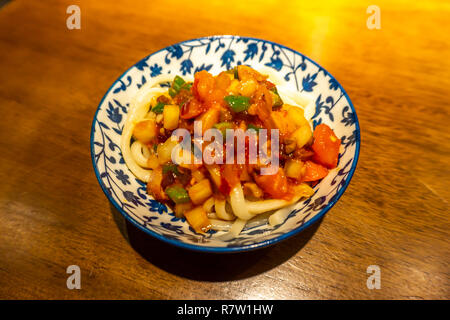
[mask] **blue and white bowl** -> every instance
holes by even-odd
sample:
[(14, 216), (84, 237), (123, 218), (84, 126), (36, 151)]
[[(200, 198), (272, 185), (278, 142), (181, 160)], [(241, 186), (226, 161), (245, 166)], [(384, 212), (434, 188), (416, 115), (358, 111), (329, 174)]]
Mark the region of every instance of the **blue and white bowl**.
[[(263, 247), (273, 244), (297, 234), (319, 220), (341, 197), (349, 183), (356, 168), (360, 144), (360, 130), (355, 110), (347, 94), (335, 78), (315, 62), (298, 52), (279, 44), (259, 39), (235, 36), (212, 36), (182, 42), (160, 50), (144, 58), (129, 69), (114, 82), (101, 101), (94, 117), (91, 132), (91, 154), (95, 173), (102, 189), (109, 200), (126, 219), (149, 235), (180, 247), (207, 252), (234, 252), (245, 251)], [(277, 73), (285, 84), (300, 92), (308, 94), (311, 102), (305, 111), (305, 115), (311, 118), (313, 126), (322, 123), (328, 124), (342, 141), (338, 167), (329, 173), (327, 177), (314, 187), (315, 194), (305, 201), (297, 203), (292, 209), (284, 223), (272, 228), (265, 222), (253, 224), (244, 229), (238, 237), (228, 241), (215, 239), (214, 233), (203, 235), (195, 233), (185, 220), (175, 217), (170, 208), (154, 199), (146, 193), (146, 186), (134, 177), (124, 162), (119, 145), (122, 130), (131, 98), (144, 83), (161, 74), (192, 76), (196, 72), (203, 69), (215, 74), (240, 64), (245, 64), (255, 68), (268, 67)]]

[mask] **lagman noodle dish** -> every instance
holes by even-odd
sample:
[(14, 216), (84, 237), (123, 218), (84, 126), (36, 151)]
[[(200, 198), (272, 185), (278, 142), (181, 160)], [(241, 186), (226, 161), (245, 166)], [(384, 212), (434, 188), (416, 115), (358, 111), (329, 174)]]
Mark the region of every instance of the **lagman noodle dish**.
[[(177, 217), (184, 218), (197, 233), (205, 233), (211, 229), (228, 231), (222, 238), (232, 238), (238, 235), (249, 220), (263, 213), (272, 212), (268, 220), (271, 225), (282, 224), (287, 214), (281, 209), (313, 195), (312, 187), (327, 175), (329, 170), (337, 166), (341, 142), (327, 124), (318, 124), (313, 132), (310, 122), (305, 117), (298, 93), (282, 89), (270, 81), (277, 75), (265, 75), (247, 66), (241, 65), (213, 76), (205, 70), (195, 73), (194, 79), (164, 76), (144, 85), (132, 99), (121, 139), (121, 149), (126, 164), (135, 176), (147, 184), (147, 192), (157, 200), (170, 205)], [(240, 151), (232, 132), (246, 132)], [(208, 161), (201, 155), (207, 151), (214, 158), (215, 162)], [(215, 133), (211, 139), (205, 139), (209, 130)], [(170, 82), (170, 87), (159, 87), (161, 82)], [(231, 163), (226, 160), (236, 151), (236, 156)], [(181, 131), (189, 134), (182, 137), (174, 134)], [(181, 141), (189, 148), (179, 148)], [(201, 138), (195, 137), (199, 127)], [(255, 150), (259, 151), (256, 158), (252, 155)]]

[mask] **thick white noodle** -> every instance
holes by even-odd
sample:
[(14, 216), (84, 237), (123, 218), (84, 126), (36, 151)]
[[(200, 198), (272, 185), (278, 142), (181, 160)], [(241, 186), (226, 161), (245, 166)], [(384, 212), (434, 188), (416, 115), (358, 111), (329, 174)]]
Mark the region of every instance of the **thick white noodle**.
[(237, 219), (236, 218), (236, 217), (233, 213), (229, 213), (226, 209), (226, 200), (215, 199), (215, 207), (216, 213), (219, 218), (223, 220), (229, 221)]
[(301, 94), (290, 88), (284, 86), (280, 86), (276, 88), (278, 92), (282, 98), (283, 102), (292, 105), (301, 107), (303, 110), (310, 103), (312, 99), (313, 98), (306, 94)]
[(230, 203), (234, 214), (239, 218), (243, 220), (247, 220), (251, 219), (254, 215), (250, 213), (247, 207), (246, 200), (245, 200), (242, 187), (240, 183), (239, 183), (231, 190), (230, 195)]
[(292, 203), (292, 201), (290, 201), (279, 199), (268, 199), (270, 200), (252, 201), (247, 201), (247, 206), (248, 210), (250, 213), (255, 215), (260, 214), (265, 212), (279, 209), (284, 207)]
[(247, 221), (238, 218), (233, 224), (229, 230), (226, 234), (223, 234), (217, 237), (216, 238), (224, 241), (233, 239), (234, 238), (239, 235), (242, 230), (245, 226)]
[[(226, 200), (209, 201), (204, 210), (211, 211), (214, 204), (215, 212), (208, 212), (213, 230), (229, 230), (226, 234), (216, 237), (222, 240), (229, 240), (239, 235), (249, 219), (266, 212), (277, 210), (268, 219), (270, 225), (274, 226), (284, 222), (292, 207), (301, 197), (295, 197), (290, 201), (278, 199), (273, 199), (258, 201), (245, 201), (242, 186), (239, 184), (230, 191), (230, 202), (233, 213), (226, 212)], [(154, 87), (160, 83), (173, 81), (173, 75), (161, 75), (154, 78), (139, 89), (131, 101), (127, 119), (124, 126), (121, 138), (121, 148), (123, 157), (128, 167), (136, 177), (144, 182), (148, 182), (152, 171), (147, 169), (147, 160), (150, 152), (146, 146), (136, 140), (130, 147), (134, 126), (147, 116), (152, 99), (158, 94), (167, 93), (167, 88)], [(254, 68), (260, 72), (269, 76), (270, 81), (277, 85), (277, 90), (285, 103), (299, 107), (305, 110), (305, 116), (308, 120), (314, 103), (312, 96), (298, 93), (294, 87), (286, 85), (285, 81), (276, 73), (269, 68), (263, 65)], [(193, 81), (192, 77), (189, 79), (185, 77), (185, 81)], [(229, 222), (237, 217), (234, 223)]]
[(203, 204), (203, 206), (204, 210), (208, 213), (213, 212), (213, 209), (215, 205), (215, 201), (214, 197), (210, 197), (210, 198), (206, 200)]
[(289, 200), (288, 206), (286, 206), (280, 209), (275, 212), (269, 217), (268, 221), (271, 226), (275, 226), (284, 222), (291, 211), (300, 199), (305, 197), (307, 195), (303, 194), (302, 195), (294, 196), (294, 197), (290, 202)]
[(274, 227), (275, 226), (280, 224), (284, 222), (292, 210), (294, 205), (290, 206), (288, 206), (284, 208), (278, 210), (269, 217), (268, 221), (270, 226)]
[(161, 94), (167, 91), (167, 88), (155, 87), (154, 86), (163, 82), (173, 81), (173, 76), (167, 75), (161, 75), (154, 78), (141, 87), (133, 97), (130, 102), (127, 119), (124, 125), (122, 133), (120, 145), (123, 157), (126, 164), (132, 173), (139, 179), (145, 182), (148, 182), (152, 170), (147, 170), (141, 167), (132, 156), (130, 145), (132, 134), (134, 127), (139, 121), (145, 117), (149, 110), (149, 106), (153, 97), (157, 94)]
[(233, 224), (233, 222), (221, 220), (222, 219), (210, 218), (211, 228), (211, 229), (219, 231), (229, 231), (231, 228)]
[(148, 168), (147, 163), (148, 159), (150, 155), (150, 152), (147, 146), (136, 140), (131, 146), (131, 153), (133, 158), (139, 166), (146, 168)]
[(278, 90), (278, 86), (280, 86), (287, 83), (286, 82), (280, 75), (279, 77), (279, 73), (274, 72), (273, 69), (264, 65), (258, 65), (254, 67), (255, 70), (264, 75), (267, 75), (269, 80), (277, 86), (277, 90)]

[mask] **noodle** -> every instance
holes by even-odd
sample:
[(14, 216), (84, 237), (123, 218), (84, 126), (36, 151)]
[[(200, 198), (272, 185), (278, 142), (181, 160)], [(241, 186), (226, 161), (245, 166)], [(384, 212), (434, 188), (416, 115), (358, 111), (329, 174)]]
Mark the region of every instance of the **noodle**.
[(215, 206), (215, 201), (214, 197), (212, 197), (210, 198), (204, 202), (203, 207), (206, 212), (209, 213), (213, 211), (213, 207)]
[(226, 207), (226, 200), (215, 199), (215, 205), (216, 213), (219, 218), (223, 220), (229, 220), (227, 221), (235, 220), (236, 216), (232, 213), (227, 212)]
[(247, 220), (240, 219), (238, 218), (232, 225), (228, 232), (225, 234), (218, 236), (217, 238), (224, 241), (230, 240), (234, 238), (239, 235), (242, 230), (245, 226), (247, 222)]
[(138, 165), (145, 168), (148, 168), (147, 163), (148, 159), (150, 155), (150, 152), (147, 146), (143, 144), (139, 141), (134, 141), (132, 145), (131, 146), (131, 152), (132, 156)]
[(172, 77), (168, 75), (161, 75), (146, 83), (141, 87), (133, 98), (132, 98), (128, 112), (128, 116), (123, 128), (122, 133), (120, 146), (124, 160), (130, 170), (137, 178), (146, 183), (149, 181), (151, 170), (143, 169), (132, 155), (130, 144), (134, 127), (137, 122), (146, 116), (149, 110), (150, 103), (157, 93), (161, 94), (167, 91), (166, 89), (158, 87), (153, 87), (156, 85), (163, 82), (171, 81)]
[(210, 218), (211, 226), (211, 227), (213, 230), (222, 231), (229, 231), (231, 228), (234, 222), (226, 221), (214, 218)]
[(292, 207), (286, 207), (278, 210), (269, 217), (268, 221), (270, 226), (274, 227), (284, 222), (289, 214), (290, 214)]
[(250, 213), (256, 215), (256, 214), (260, 214), (265, 212), (279, 209), (284, 207), (294, 202), (294, 200), (299, 200), (295, 198), (291, 201), (277, 199), (273, 199), (257, 201), (251, 202), (253, 201), (247, 201), (247, 207)]
[(233, 210), (233, 213), (239, 218), (243, 220), (247, 220), (251, 219), (254, 215), (250, 214), (244, 197), (242, 186), (238, 184), (231, 190), (230, 195), (230, 203)]
[[(201, 205), (202, 209), (209, 220), (212, 230), (227, 231), (227, 233), (216, 237), (222, 240), (229, 240), (239, 235), (250, 219), (250, 224), (255, 226), (268, 222), (270, 226), (275, 226), (284, 222), (291, 211), (292, 205), (304, 197), (312, 195), (312, 189), (304, 183), (304, 189), (300, 184), (299, 190), (290, 201), (276, 198), (256, 201), (249, 201), (245, 199), (241, 183), (237, 183), (230, 191), (228, 201), (232, 212), (227, 211), (227, 200), (216, 198), (210, 193), (205, 195), (201, 202), (193, 202)], [(165, 82), (175, 82), (172, 75), (161, 75), (154, 78), (141, 87), (131, 100), (127, 118), (122, 131), (120, 144), (123, 158), (130, 171), (140, 180), (146, 183), (154, 181), (154, 187), (160, 189), (161, 175), (160, 163), (166, 161), (161, 159), (161, 154), (158, 148), (159, 164), (157, 155), (150, 150), (148, 145), (138, 140), (132, 142), (133, 132), (137, 123), (145, 119), (154, 118), (159, 123), (163, 117), (160, 110), (158, 116), (150, 110), (160, 96), (167, 95), (167, 88), (160, 88), (159, 84)], [(284, 80), (270, 68), (260, 65), (257, 69), (263, 74), (269, 75), (271, 81), (276, 85), (279, 93), (283, 98), (283, 103), (298, 107), (305, 110), (313, 105), (313, 99), (307, 95), (299, 94), (292, 86), (286, 85)], [(219, 165), (206, 165), (210, 178), (217, 186), (221, 183)], [(192, 184), (201, 182), (204, 178), (200, 172), (200, 178), (193, 179)], [(154, 157), (155, 161), (149, 161), (150, 157)], [(156, 162), (152, 167), (149, 162)], [(191, 205), (188, 198), (186, 205)], [(165, 116), (168, 108), (163, 110)], [(197, 192), (207, 192), (204, 190), (197, 190)]]

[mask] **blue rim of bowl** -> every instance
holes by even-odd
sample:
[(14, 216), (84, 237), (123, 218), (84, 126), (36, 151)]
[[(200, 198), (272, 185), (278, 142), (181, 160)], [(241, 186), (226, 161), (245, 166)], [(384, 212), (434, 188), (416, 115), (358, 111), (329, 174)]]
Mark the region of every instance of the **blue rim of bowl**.
[[(119, 76), (109, 88), (101, 100), (95, 113), (91, 128), (90, 144), (91, 146), (91, 157), (96, 177), (105, 195), (118, 211), (131, 223), (139, 229), (148, 234), (162, 241), (175, 246), (196, 251), (212, 253), (233, 253), (249, 251), (262, 248), (267, 247), (289, 238), (299, 233), (318, 221), (330, 210), (343, 194), (347, 188), (355, 172), (359, 156), (361, 135), (359, 123), (354, 106), (345, 90), (337, 79), (333, 76), (325, 69), (317, 63), (308, 57), (295, 50), (272, 41), (251, 37), (232, 35), (217, 35), (215, 36), (208, 36), (182, 41), (163, 48), (148, 55), (129, 68)], [(337, 82), (349, 104), (355, 118), (355, 124), (358, 135), (353, 163), (347, 178), (343, 186), (333, 200), (315, 216), (304, 224), (288, 232), (277, 237), (248, 245), (232, 247), (224, 247), (202, 246), (191, 244), (168, 238), (149, 229), (145, 228), (137, 222), (125, 212), (109, 194), (103, 184), (95, 162), (94, 141), (95, 124), (97, 120), (97, 115), (104, 100), (115, 86), (117, 82), (133, 68), (139, 62), (147, 59), (171, 46), (199, 40), (211, 39), (209, 38), (236, 38), (252, 40), (276, 45), (280, 47), (295, 53), (303, 57), (318, 67), (326, 71), (330, 78)]]

